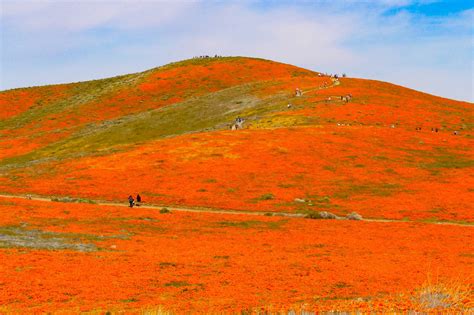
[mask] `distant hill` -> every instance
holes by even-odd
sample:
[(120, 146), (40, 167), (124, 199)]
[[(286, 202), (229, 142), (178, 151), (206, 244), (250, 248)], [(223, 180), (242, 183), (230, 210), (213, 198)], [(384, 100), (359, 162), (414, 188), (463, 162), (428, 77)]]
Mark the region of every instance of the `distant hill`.
[[(87, 197), (108, 200), (122, 200), (131, 193), (141, 192), (147, 200), (155, 203), (251, 210), (306, 212), (321, 209), (343, 214), (355, 210), (369, 217), (470, 221), (474, 219), (472, 204), (474, 181), (473, 164), (473, 104), (441, 98), (384, 82), (351, 78), (334, 79), (320, 73), (268, 60), (238, 57), (184, 60), (140, 73), (93, 81), (0, 91), (0, 192)], [(237, 117), (244, 118), (243, 130), (229, 130)], [(294, 96), (297, 88), (302, 91), (302, 96)]]

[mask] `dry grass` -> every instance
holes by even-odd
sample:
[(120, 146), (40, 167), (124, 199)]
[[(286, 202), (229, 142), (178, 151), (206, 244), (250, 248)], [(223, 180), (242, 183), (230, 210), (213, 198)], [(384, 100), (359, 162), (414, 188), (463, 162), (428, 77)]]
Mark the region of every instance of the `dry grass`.
[(471, 281), (451, 280), (440, 280), (437, 276), (434, 280), (429, 274), (428, 278), (422, 286), (414, 291), (411, 297), (415, 306), (415, 310), (424, 312), (436, 310), (451, 311), (461, 311), (474, 312), (474, 289)]

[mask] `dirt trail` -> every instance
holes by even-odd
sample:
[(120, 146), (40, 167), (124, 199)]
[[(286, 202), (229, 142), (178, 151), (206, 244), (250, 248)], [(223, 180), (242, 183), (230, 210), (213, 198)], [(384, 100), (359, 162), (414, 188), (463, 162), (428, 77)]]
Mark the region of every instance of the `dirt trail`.
[[(272, 216), (298, 218), (305, 218), (304, 214), (278, 212), (267, 212), (243, 210), (232, 210), (208, 208), (198, 208), (180, 207), (149, 204), (147, 205), (141, 204), (140, 209), (160, 210), (166, 208), (172, 211), (186, 212), (205, 213), (227, 214), (240, 215), (263, 216)], [(431, 222), (421, 221), (413, 221), (390, 219), (363, 218), (357, 221), (391, 223), (400, 223), (421, 222), (426, 224), (445, 225), (449, 225), (469, 227), (474, 227), (474, 223), (468, 223), (464, 224), (453, 222), (441, 222), (435, 221)], [(0, 198), (11, 198), (33, 200), (47, 202), (62, 202), (60, 201), (54, 201), (47, 197), (24, 195), (18, 195), (0, 194)], [(129, 207), (128, 203), (118, 203), (103, 201), (91, 200), (95, 205), (104, 206), (108, 206)], [(337, 217), (336, 220), (348, 220), (346, 217)]]
[(318, 91), (335, 87), (336, 86), (340, 85), (340, 81), (331, 78), (332, 83), (331, 84), (324, 87), (320, 87), (320, 86), (313, 88), (307, 89), (302, 91), (303, 95), (302, 93), (303, 97), (306, 94), (316, 91)]

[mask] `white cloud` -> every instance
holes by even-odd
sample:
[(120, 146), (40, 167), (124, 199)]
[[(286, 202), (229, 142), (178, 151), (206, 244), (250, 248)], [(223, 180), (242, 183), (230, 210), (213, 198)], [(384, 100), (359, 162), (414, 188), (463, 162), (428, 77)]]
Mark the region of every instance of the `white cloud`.
[(97, 27), (108, 27), (120, 29), (129, 29), (156, 26), (170, 22), (184, 11), (193, 7), (196, 3), (180, 1), (171, 2), (159, 1), (106, 0), (98, 1), (80, 1), (64, 0), (60, 1), (44, 0), (29, 0), (21, 1), (3, 0), (2, 15), (6, 22), (16, 29), (33, 32), (44, 31), (65, 31), (76, 32), (88, 30)]
[[(255, 2), (119, 1), (37, 1), (17, 2), (3, 0), (2, 35), (4, 43), (2, 63), (8, 64), (2, 72), (5, 87), (80, 80), (142, 70), (171, 61), (203, 54), (240, 55), (256, 56), (329, 72), (346, 72), (350, 75), (385, 80), (452, 98), (474, 100), (472, 94), (472, 29), (473, 9), (462, 14), (440, 17), (425, 17), (413, 14), (402, 7), (428, 1), (390, 0), (373, 2), (345, 1), (306, 2), (297, 5), (280, 3), (256, 8)], [(390, 8), (402, 8), (396, 14), (385, 14)], [(16, 74), (15, 68), (36, 73)]]

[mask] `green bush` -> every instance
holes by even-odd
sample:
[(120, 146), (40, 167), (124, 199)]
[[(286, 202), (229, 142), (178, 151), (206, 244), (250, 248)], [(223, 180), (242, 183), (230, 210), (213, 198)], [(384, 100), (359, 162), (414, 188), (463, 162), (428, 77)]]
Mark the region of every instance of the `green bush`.
[(171, 213), (171, 211), (167, 208), (163, 208), (158, 211), (162, 214)]

